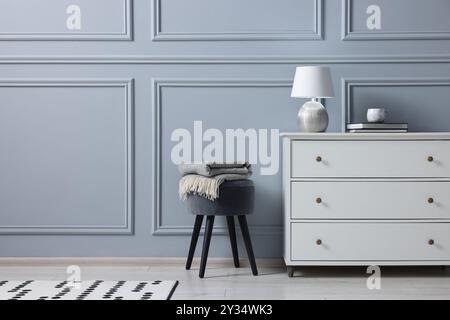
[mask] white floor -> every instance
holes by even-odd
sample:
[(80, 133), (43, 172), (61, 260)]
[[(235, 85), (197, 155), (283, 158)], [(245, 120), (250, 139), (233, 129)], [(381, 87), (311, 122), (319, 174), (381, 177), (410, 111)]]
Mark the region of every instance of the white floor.
[[(179, 285), (171, 299), (340, 299), (450, 299), (450, 269), (438, 267), (382, 267), (381, 290), (369, 290), (366, 285), (368, 275), (365, 268), (353, 267), (304, 267), (297, 270), (294, 278), (288, 278), (285, 269), (278, 263), (261, 262), (259, 266), (259, 276), (254, 277), (244, 261), (242, 268), (234, 269), (231, 260), (212, 261), (208, 264), (204, 280), (198, 278), (198, 261), (194, 261), (192, 271), (185, 270), (182, 259), (169, 262), (151, 260), (138, 262), (132, 261), (118, 263), (100, 262), (93, 262), (89, 259), (80, 263), (82, 280), (179, 280)], [(54, 263), (38, 262), (16, 263), (0, 261), (0, 280), (63, 280), (67, 279), (66, 268), (70, 261)], [(78, 263), (76, 260), (69, 263)]]

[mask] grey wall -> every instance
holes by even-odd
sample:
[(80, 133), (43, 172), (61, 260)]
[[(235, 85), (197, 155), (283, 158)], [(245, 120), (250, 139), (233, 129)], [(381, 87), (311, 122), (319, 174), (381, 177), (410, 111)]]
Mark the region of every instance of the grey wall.
[[(329, 131), (341, 131), (344, 121), (362, 120), (367, 106), (388, 107), (392, 121), (408, 121), (413, 131), (450, 131), (450, 23), (446, 17), (450, 11), (450, 2), (445, 0), (323, 0), (151, 0), (2, 0), (0, 7), (0, 256), (185, 256), (193, 219), (177, 196), (178, 173), (170, 160), (170, 133), (176, 128), (192, 129), (194, 120), (203, 120), (204, 128), (277, 128), (283, 131), (296, 130), (296, 112), (302, 102), (290, 98), (290, 85), (296, 65), (311, 64), (330, 65), (337, 97), (326, 101), (330, 116)], [(257, 211), (250, 219), (257, 257), (276, 257), (281, 255), (281, 183), (279, 175), (261, 176), (256, 164)], [(77, 3), (82, 9), (82, 30), (67, 30), (65, 7)], [(382, 30), (366, 30), (366, 9), (371, 3), (381, 6)], [(219, 235), (213, 239), (211, 250), (214, 256), (229, 256), (229, 244), (226, 237)]]

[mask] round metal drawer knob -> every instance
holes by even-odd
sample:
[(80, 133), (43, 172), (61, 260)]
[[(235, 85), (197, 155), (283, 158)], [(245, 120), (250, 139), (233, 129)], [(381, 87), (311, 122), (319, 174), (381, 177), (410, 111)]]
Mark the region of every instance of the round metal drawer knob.
[(431, 198), (427, 198), (429, 199), (427, 200), (429, 204), (430, 204), (434, 203), (434, 199), (430, 197)]
[(317, 162), (321, 162), (322, 160), (321, 156), (317, 156), (316, 159)]
[(316, 242), (317, 245), (321, 245), (322, 244), (322, 240), (321, 239), (317, 239)]
[(322, 203), (322, 199), (319, 197), (317, 198), (316, 199), (316, 203), (318, 204)]
[(429, 239), (428, 242), (429, 245), (433, 245), (435, 243), (433, 239)]
[(428, 156), (427, 160), (429, 161), (427, 162), (433, 162), (434, 160), (435, 159), (431, 156)]

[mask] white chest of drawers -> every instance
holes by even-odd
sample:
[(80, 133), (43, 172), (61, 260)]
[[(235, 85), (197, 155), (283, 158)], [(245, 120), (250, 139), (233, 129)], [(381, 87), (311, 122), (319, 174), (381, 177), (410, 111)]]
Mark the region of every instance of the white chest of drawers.
[(282, 133), (283, 158), (284, 257), (289, 276), (293, 276), (293, 267), (305, 265), (450, 265), (450, 133), (363, 134), (316, 133), (312, 134)]

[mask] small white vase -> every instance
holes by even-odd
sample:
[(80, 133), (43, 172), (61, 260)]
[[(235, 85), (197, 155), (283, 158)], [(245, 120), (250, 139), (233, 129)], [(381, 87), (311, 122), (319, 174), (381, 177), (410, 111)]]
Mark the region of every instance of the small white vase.
[(382, 123), (385, 121), (386, 113), (385, 109), (383, 108), (369, 108), (367, 111), (367, 121), (371, 123)]
[(298, 116), (298, 120), (300, 131), (305, 132), (324, 132), (327, 128), (329, 120), (328, 116), (327, 111), (323, 105), (319, 102), (315, 101), (308, 101), (299, 109)]

